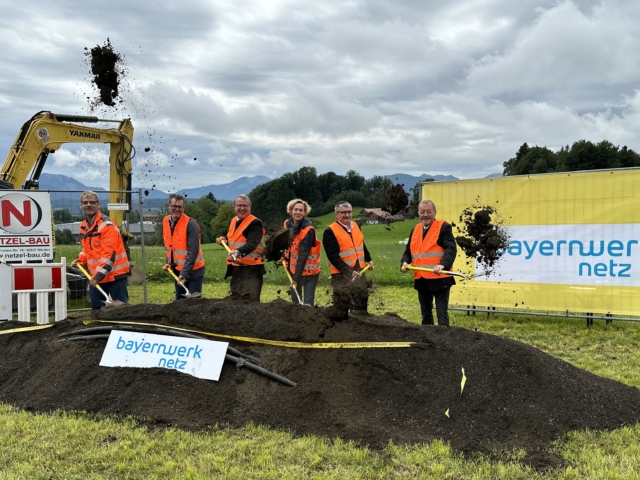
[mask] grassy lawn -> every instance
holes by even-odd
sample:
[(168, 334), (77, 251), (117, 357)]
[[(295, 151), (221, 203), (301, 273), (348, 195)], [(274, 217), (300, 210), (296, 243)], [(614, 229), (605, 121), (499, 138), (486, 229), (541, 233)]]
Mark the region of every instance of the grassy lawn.
[[(549, 448), (566, 458), (570, 466), (553, 471), (536, 472), (514, 461), (523, 454), (517, 451), (499, 461), (480, 457), (465, 459), (439, 440), (427, 445), (398, 446), (391, 443), (382, 451), (372, 451), (340, 440), (316, 437), (292, 438), (290, 434), (253, 425), (233, 430), (220, 426), (205, 432), (193, 433), (174, 430), (148, 430), (133, 419), (99, 418), (79, 412), (34, 415), (0, 404), (0, 479), (175, 478), (201, 479), (218, 478), (244, 479), (253, 478), (385, 479), (389, 478), (512, 479), (640, 479), (640, 425), (609, 433), (574, 432)], [(519, 340), (595, 374), (613, 379), (640, 388), (640, 324), (627, 322), (606, 323), (597, 321), (587, 329), (584, 320), (527, 316), (478, 314), (474, 316), (452, 311), (452, 325)], [(407, 237), (415, 221), (393, 224), (389, 230), (383, 225), (362, 227), (377, 268), (370, 274), (377, 286), (370, 300), (371, 314), (394, 312), (410, 322), (419, 322), (419, 307), (410, 277), (399, 272), (399, 261), (405, 247), (397, 242)], [(165, 254), (160, 246), (145, 250), (149, 277), (148, 302), (167, 303), (173, 299), (173, 284), (161, 270)], [(221, 246), (202, 245), (208, 269), (203, 292), (208, 298), (222, 298), (228, 294), (228, 283), (223, 281), (225, 256)], [(262, 297), (263, 302), (287, 297), (285, 272), (269, 265)], [(328, 268), (325, 258), (317, 295), (318, 305), (329, 305)], [(71, 259), (77, 255), (77, 246), (58, 247), (58, 254)], [(142, 287), (134, 286), (129, 288), (132, 302), (142, 302)], [(334, 217), (330, 214), (320, 218), (319, 236)], [(141, 250), (135, 247), (131, 250), (135, 261), (141, 262)]]

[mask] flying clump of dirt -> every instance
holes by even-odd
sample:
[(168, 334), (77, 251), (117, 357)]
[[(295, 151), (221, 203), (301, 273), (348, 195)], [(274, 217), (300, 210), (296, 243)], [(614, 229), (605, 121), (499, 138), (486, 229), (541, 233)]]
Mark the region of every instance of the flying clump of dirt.
[(121, 54), (115, 52), (109, 38), (102, 46), (98, 45), (90, 49), (86, 47), (84, 55), (90, 62), (92, 78), (91, 82), (95, 85), (99, 92), (98, 96), (91, 101), (91, 107), (94, 108), (102, 104), (112, 107), (116, 105), (116, 101), (122, 101), (119, 97), (119, 85), (126, 72), (123, 63), (123, 58)]
[(501, 252), (508, 248), (509, 242), (509, 237), (503, 221), (493, 206), (479, 205), (464, 209), (459, 218), (460, 224), (458, 228), (462, 234), (456, 237), (457, 244), (465, 253), (469, 257), (473, 258), (479, 263), (490, 269), (496, 266), (501, 257)]

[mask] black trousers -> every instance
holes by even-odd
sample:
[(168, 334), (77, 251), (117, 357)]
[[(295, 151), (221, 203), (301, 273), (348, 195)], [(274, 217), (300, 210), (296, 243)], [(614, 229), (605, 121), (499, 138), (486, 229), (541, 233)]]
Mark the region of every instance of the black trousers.
[(433, 313), (432, 312), (434, 297), (435, 299), (438, 325), (445, 326), (449, 326), (448, 303), (449, 303), (450, 287), (448, 286), (442, 289), (430, 291), (426, 282), (422, 282), (417, 288), (422, 317), (422, 325), (434, 325)]

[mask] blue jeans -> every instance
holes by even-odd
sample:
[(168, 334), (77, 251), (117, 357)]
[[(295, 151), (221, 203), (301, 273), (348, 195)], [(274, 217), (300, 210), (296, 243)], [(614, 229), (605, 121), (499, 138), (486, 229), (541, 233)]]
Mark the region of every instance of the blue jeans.
[[(302, 280), (297, 284), (296, 289), (301, 299), (303, 299), (304, 304), (313, 306), (314, 304), (315, 292), (319, 278), (319, 274), (315, 274), (317, 275), (302, 276)], [(299, 304), (298, 299), (296, 295), (291, 291), (292, 304)], [(303, 289), (304, 291), (304, 297), (303, 294)]]
[[(107, 295), (111, 295), (112, 300), (118, 300), (124, 303), (128, 303), (127, 277), (107, 283), (99, 283), (100, 287), (104, 290)], [(92, 310), (98, 310), (105, 305), (105, 298), (99, 290), (95, 287), (90, 286), (89, 289), (91, 306)]]

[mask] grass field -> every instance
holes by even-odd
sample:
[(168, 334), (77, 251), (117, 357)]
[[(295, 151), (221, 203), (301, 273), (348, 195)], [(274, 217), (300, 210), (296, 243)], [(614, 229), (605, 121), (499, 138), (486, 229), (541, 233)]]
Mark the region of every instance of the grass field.
[[(101, 418), (78, 412), (56, 412), (48, 415), (28, 413), (0, 404), (0, 479), (54, 479), (121, 478), (134, 479), (167, 478), (201, 479), (216, 478), (245, 479), (252, 478), (393, 479), (640, 479), (640, 425), (608, 433), (573, 432), (549, 447), (565, 458), (568, 466), (555, 470), (536, 472), (516, 461), (523, 452), (507, 452), (500, 459), (464, 458), (439, 440), (427, 445), (398, 446), (391, 443), (382, 451), (374, 451), (335, 439), (314, 437), (294, 438), (288, 433), (253, 425), (240, 429), (228, 429), (222, 426), (198, 433), (169, 430), (149, 430), (133, 419)], [(452, 325), (519, 340), (595, 374), (613, 379), (640, 388), (640, 324), (634, 323), (597, 321), (587, 329), (584, 320), (504, 315), (468, 315), (452, 311)], [(402, 222), (388, 230), (383, 226), (362, 227), (377, 268), (371, 274), (376, 286), (370, 302), (372, 314), (395, 312), (408, 321), (419, 322), (419, 311), (415, 292), (411, 287), (411, 277), (399, 273), (399, 262), (404, 246), (396, 243), (407, 236), (415, 222)], [(173, 285), (160, 270), (164, 262), (162, 249), (154, 247), (146, 250), (150, 281), (147, 299), (153, 303), (169, 303), (173, 297)], [(203, 293), (208, 298), (222, 298), (228, 294), (228, 283), (223, 282), (224, 253), (218, 245), (203, 245), (208, 270)], [(262, 299), (265, 303), (279, 297), (286, 298), (286, 277), (282, 271), (269, 266)], [(325, 262), (317, 298), (318, 305), (329, 305), (328, 268)], [(71, 259), (77, 254), (77, 247), (60, 247), (57, 253)], [(133, 302), (142, 302), (142, 287), (132, 286), (129, 291)], [(134, 260), (140, 262), (140, 249), (133, 248)], [(334, 218), (329, 214), (319, 232)]]

